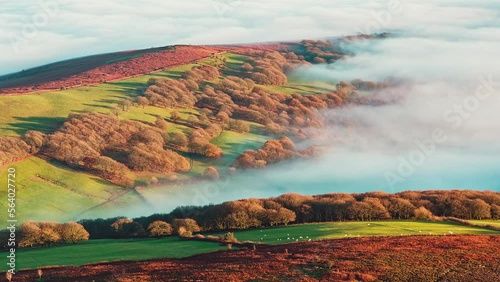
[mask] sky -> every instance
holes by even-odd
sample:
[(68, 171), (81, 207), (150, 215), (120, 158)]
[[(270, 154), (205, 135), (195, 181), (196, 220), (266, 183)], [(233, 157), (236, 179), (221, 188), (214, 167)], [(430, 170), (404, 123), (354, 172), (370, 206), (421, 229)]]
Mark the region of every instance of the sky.
[(429, 36), (438, 35), (444, 38), (452, 38), (458, 34), (489, 40), (499, 40), (500, 34), (493, 32), (498, 23), (498, 5), (495, 1), (403, 0), (375, 1), (341, 0), (191, 0), (184, 1), (158, 0), (133, 1), (129, 0), (86, 1), (68, 0), (2, 0), (0, 7), (0, 74), (10, 73), (55, 61), (101, 53), (175, 44), (205, 44), (246, 43), (317, 38), (384, 31), (402, 31)]

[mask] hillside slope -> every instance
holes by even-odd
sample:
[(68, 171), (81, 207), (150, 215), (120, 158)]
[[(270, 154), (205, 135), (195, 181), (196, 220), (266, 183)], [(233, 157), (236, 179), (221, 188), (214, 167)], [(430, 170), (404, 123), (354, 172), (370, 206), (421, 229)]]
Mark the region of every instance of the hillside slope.
[(171, 46), (159, 48), (129, 51), (97, 55), (64, 61), (51, 64), (0, 77), (0, 94), (19, 94), (37, 91), (56, 90), (63, 88), (97, 84), (106, 81), (111, 81), (144, 74), (174, 66), (185, 64), (208, 57), (213, 53), (217, 52), (222, 48), (197, 46)]

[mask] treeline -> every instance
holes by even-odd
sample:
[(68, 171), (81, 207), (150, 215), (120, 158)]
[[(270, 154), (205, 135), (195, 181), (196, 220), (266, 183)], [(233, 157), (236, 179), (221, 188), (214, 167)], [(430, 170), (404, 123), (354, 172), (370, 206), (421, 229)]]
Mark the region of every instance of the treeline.
[(173, 218), (167, 222), (164, 220), (152, 220), (148, 222), (122, 217), (115, 217), (117, 218), (102, 219), (82, 220), (80, 222), (91, 235), (90, 239), (109, 238), (119, 239), (126, 238), (161, 237), (175, 235), (183, 237), (191, 237), (194, 233), (202, 231), (202, 228), (197, 224), (195, 220), (187, 218)]
[(38, 153), (43, 144), (46, 135), (38, 131), (33, 131), (29, 130), (21, 137), (0, 137), (0, 167), (10, 163), (21, 160), (31, 155)]
[(295, 145), (291, 139), (283, 135), (279, 140), (268, 140), (259, 150), (247, 150), (238, 157), (236, 161), (236, 167), (243, 168), (265, 168), (267, 165), (294, 158), (301, 157), (310, 157), (314, 152), (313, 148), (297, 151), (295, 149)]
[[(61, 244), (75, 243), (80, 241), (89, 240), (89, 234), (81, 224), (73, 222), (69, 222), (63, 224), (55, 222), (25, 222), (20, 225), (17, 233), (16, 242), (18, 247), (30, 247), (51, 246)], [(14, 246), (8, 245), (8, 239), (10, 235), (10, 232), (5, 230), (0, 233), (0, 238), (2, 238), (2, 246), (4, 249), (8, 247), (10, 248)]]
[(287, 59), (277, 52), (266, 52), (261, 56), (259, 56), (250, 60), (249, 63), (242, 65), (242, 70), (250, 73), (250, 77), (255, 83), (265, 85), (284, 85), (288, 82), (285, 72), (293, 70), (294, 66), (287, 62)]
[[(301, 223), (339, 221), (366, 221), (396, 219), (412, 219), (427, 220), (443, 217), (454, 217), (464, 219), (500, 219), (500, 193), (488, 191), (453, 191), (409, 191), (393, 194), (382, 192), (373, 192), (358, 194), (335, 193), (312, 196), (307, 196), (296, 194), (285, 194), (278, 197), (263, 199), (249, 199), (225, 202), (221, 204), (204, 206), (190, 206), (180, 207), (167, 214), (155, 214), (150, 216), (131, 219), (116, 218), (104, 219), (87, 219), (80, 222), (90, 234), (91, 238), (120, 238), (142, 236), (153, 236), (151, 232), (146, 231), (151, 229), (151, 224), (158, 221), (170, 224), (173, 230), (168, 233), (187, 236), (200, 231), (221, 231), (243, 229), (258, 227), (284, 225), (291, 223)], [(130, 229), (137, 231), (118, 234), (113, 224), (123, 219), (128, 224), (132, 223), (135, 227)], [(126, 228), (120, 230), (130, 230)]]
[(302, 41), (294, 45), (294, 52), (289, 52), (284, 56), (291, 61), (296, 62), (306, 61), (312, 63), (316, 64), (329, 63), (333, 63), (344, 56), (344, 54), (339, 46), (330, 41), (314, 40), (302, 40)]
[(352, 80), (350, 84), (351, 84), (358, 90), (366, 90), (370, 91), (385, 88), (391, 85), (388, 84), (390, 83), (382, 82), (367, 81), (359, 79), (356, 79)]

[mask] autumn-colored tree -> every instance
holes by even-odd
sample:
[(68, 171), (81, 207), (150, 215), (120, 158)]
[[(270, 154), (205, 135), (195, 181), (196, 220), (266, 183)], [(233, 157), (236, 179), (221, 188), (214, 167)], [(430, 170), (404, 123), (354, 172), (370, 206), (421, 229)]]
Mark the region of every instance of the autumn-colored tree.
[(128, 186), (133, 181), (128, 175), (130, 171), (125, 165), (105, 156), (100, 156), (96, 158), (85, 158), (83, 161), (87, 167), (101, 177), (113, 183), (124, 186)]
[(57, 232), (54, 228), (41, 226), (41, 240), (45, 245), (49, 245), (55, 244), (60, 242), (62, 238), (61, 234)]
[(203, 173), (203, 176), (208, 178), (211, 179), (219, 179), (219, 174), (216, 168), (212, 166), (210, 166), (206, 168)]
[(188, 140), (185, 134), (181, 132), (175, 132), (172, 137), (170, 141), (171, 144), (175, 147), (180, 149), (186, 147), (188, 143)]
[(29, 152), (32, 154), (36, 154), (44, 144), (44, 143), (46, 136), (45, 134), (39, 131), (28, 130), (21, 139), (28, 145), (30, 146)]
[(241, 70), (245, 72), (251, 72), (253, 70), (253, 66), (248, 63), (244, 63), (241, 67)]
[(30, 151), (32, 151), (32, 147), (25, 142), (21, 138), (13, 137), (0, 137), (0, 167), (8, 163), (28, 157), (30, 155)]
[(432, 219), (433, 215), (429, 210), (422, 206), (414, 210), (415, 218), (415, 219), (422, 220), (427, 220)]
[(223, 154), (223, 153), (222, 149), (221, 149), (215, 145), (210, 143), (208, 143), (203, 146), (203, 155), (210, 158), (220, 158)]
[(228, 122), (230, 118), (228, 114), (226, 113), (228, 112), (221, 111), (217, 113), (216, 117), (220, 122), (224, 124)]
[(137, 222), (135, 222), (131, 219), (126, 218), (122, 218), (117, 220), (111, 225), (115, 233), (115, 237), (116, 236), (119, 238), (131, 238), (142, 237), (146, 235), (146, 233), (142, 225)]
[(148, 185), (157, 185), (159, 182), (158, 178), (153, 176), (153, 177), (150, 178), (147, 182)]
[(73, 222), (69, 222), (67, 223), (62, 225), (61, 237), (63, 242), (68, 243), (75, 243), (79, 241), (88, 240), (89, 238), (89, 234), (84, 228), (81, 224)]
[(314, 57), (313, 62), (317, 64), (325, 64), (326, 62), (327, 61), (323, 58), (319, 57)]
[(188, 237), (192, 236), (193, 233), (202, 231), (201, 230), (196, 221), (190, 218), (182, 219), (177, 218), (173, 220), (172, 227), (175, 233), (179, 235), (184, 237)]
[(469, 218), (472, 219), (482, 220), (483, 219), (490, 219), (491, 217), (491, 209), (490, 205), (483, 200), (481, 199), (473, 199), (475, 200), (470, 200), (466, 202), (466, 207), (470, 214), (469, 213)]
[(19, 246), (23, 247), (26, 246), (30, 247), (39, 245), (43, 242), (41, 236), (41, 230), (39, 226), (35, 223), (33, 222), (26, 222), (21, 224), (19, 228), (20, 232), (20, 237)]
[(137, 99), (137, 104), (143, 108), (144, 108), (149, 105), (149, 101), (146, 97), (142, 96), (138, 96)]
[(285, 131), (284, 130), (279, 124), (272, 122), (270, 122), (265, 125), (265, 130), (270, 133), (273, 134), (281, 134)]
[(132, 148), (127, 157), (127, 164), (132, 168), (136, 170), (163, 173), (167, 173), (181, 171), (188, 171), (190, 167), (189, 162), (183, 157), (177, 153), (171, 150), (166, 150), (157, 145), (140, 143)]
[(296, 213), (288, 209), (280, 207), (277, 210), (271, 209), (266, 210), (265, 215), (267, 221), (270, 226), (279, 225), (286, 225), (290, 222), (292, 222), (296, 220)]
[(167, 236), (171, 235), (173, 230), (171, 225), (169, 223), (162, 221), (158, 220), (153, 222), (148, 226), (148, 232), (150, 237), (160, 237)]
[(247, 151), (246, 151), (237, 158), (236, 162), (236, 166), (238, 167), (245, 168), (249, 168), (256, 167), (256, 162), (255, 155), (254, 151), (250, 150), (249, 150)]
[(168, 124), (163, 117), (159, 116), (157, 116), (155, 121), (155, 125), (159, 128), (163, 130), (167, 130)]
[(128, 111), (128, 110), (133, 104), (131, 100), (129, 99), (126, 99), (122, 100), (119, 104), (122, 110), (124, 111)]
[(494, 219), (500, 219), (500, 205), (492, 204), (491, 205), (491, 218)]
[(249, 132), (250, 130), (250, 125), (246, 122), (242, 120), (236, 120), (232, 119), (230, 120), (229, 121), (229, 126), (230, 130), (232, 130), (236, 132), (245, 133)]
[(392, 198), (394, 199), (390, 199), (390, 202), (387, 208), (388, 211), (393, 219), (408, 219), (414, 217), (415, 207), (409, 200), (398, 198)]
[(181, 118), (181, 116), (179, 112), (180, 111), (174, 110), (170, 113), (170, 119), (175, 122), (179, 121)]

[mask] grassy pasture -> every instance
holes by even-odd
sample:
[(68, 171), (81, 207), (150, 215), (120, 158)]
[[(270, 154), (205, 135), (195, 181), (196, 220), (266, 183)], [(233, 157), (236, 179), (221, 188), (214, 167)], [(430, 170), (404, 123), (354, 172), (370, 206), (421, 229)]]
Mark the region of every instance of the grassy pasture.
[[(80, 265), (97, 262), (119, 260), (140, 260), (156, 258), (180, 258), (202, 253), (226, 249), (217, 244), (209, 242), (191, 241), (184, 241), (175, 236), (167, 238), (155, 239), (123, 240), (92, 240), (74, 245), (68, 245), (50, 248), (18, 250), (17, 255), (17, 262), (20, 268), (34, 268), (42, 266), (67, 265)], [(454, 234), (500, 234), (500, 232), (482, 228), (469, 227), (449, 222), (405, 221), (398, 221), (353, 222), (337, 222), (296, 225), (284, 227), (278, 227), (235, 232), (236, 238), (241, 241), (248, 240), (270, 244), (282, 244), (302, 241), (351, 237), (364, 236), (389, 236), (414, 235), (449, 235), (450, 230)], [(0, 257), (5, 257), (6, 253), (0, 253)], [(2, 265), (0, 269), (5, 270), (6, 266)]]
[(283, 86), (265, 86), (269, 89), (274, 91), (283, 93), (288, 94), (292, 94), (297, 93), (303, 95), (312, 95), (335, 91), (336, 87), (334, 82), (328, 83), (324, 81), (316, 80), (307, 80), (296, 75), (291, 75), (293, 76), (288, 76), (288, 83)]
[[(156, 258), (181, 258), (190, 256), (201, 253), (205, 253), (226, 248), (215, 243), (195, 241), (185, 241), (181, 240), (176, 236), (158, 239), (144, 239), (116, 240), (110, 239), (92, 240), (72, 245), (59, 246), (50, 248), (46, 248), (19, 250), (16, 254), (16, 260), (18, 269), (29, 269), (46, 266), (65, 266), (72, 265), (77, 266), (92, 263), (108, 261), (127, 260), (142, 260)], [(0, 270), (6, 270), (6, 265), (2, 264)], [(3, 258), (4, 253), (1, 254)]]
[[(123, 196), (130, 191), (105, 181), (93, 175), (71, 169), (54, 161), (49, 161), (36, 157), (32, 157), (9, 166), (16, 168), (16, 191), (17, 219), (22, 221), (27, 219), (48, 221), (53, 220), (62, 221), (73, 220), (75, 216), (89, 209), (113, 200), (113, 204), (120, 205), (124, 199), (131, 202), (131, 199)], [(7, 167), (2, 167), (0, 175), (0, 183), (7, 183)], [(0, 202), (0, 208), (7, 211), (7, 200)], [(6, 189), (1, 189), (0, 198), (6, 199)], [(0, 217), (2, 221), (6, 220), (7, 213), (1, 213)]]
[(434, 235), (469, 234), (500, 234), (500, 231), (495, 231), (483, 228), (471, 227), (465, 226), (450, 222), (407, 221), (390, 220), (390, 221), (356, 222), (338, 222), (296, 225), (284, 227), (269, 228), (243, 231), (235, 232), (236, 238), (241, 241), (247, 240), (272, 244), (280, 244), (300, 241), (341, 238), (363, 236), (377, 236)]
[(467, 220), (470, 222), (475, 224), (484, 225), (491, 225), (495, 226), (500, 227), (500, 220)]
[[(0, 96), (0, 107), (3, 111), (0, 115), (0, 136), (18, 136), (22, 135), (29, 130), (38, 130), (46, 133), (50, 133), (54, 131), (63, 124), (69, 113), (76, 113), (94, 111), (104, 113), (108, 113), (120, 101), (129, 97), (135, 97), (139, 94), (147, 87), (146, 83), (151, 78), (179, 78), (183, 73), (197, 64), (188, 64), (171, 68), (167, 70), (146, 75), (127, 79), (119, 81), (90, 86), (86, 86), (65, 90), (14, 96)], [(138, 107), (131, 110), (133, 113), (123, 113), (125, 119), (129, 115), (131, 119), (136, 117), (133, 115), (143, 116), (148, 114), (153, 107), (149, 107), (144, 111)], [(164, 109), (157, 108), (155, 114), (167, 114)], [(199, 63), (203, 64), (210, 63), (213, 59), (207, 59)]]

